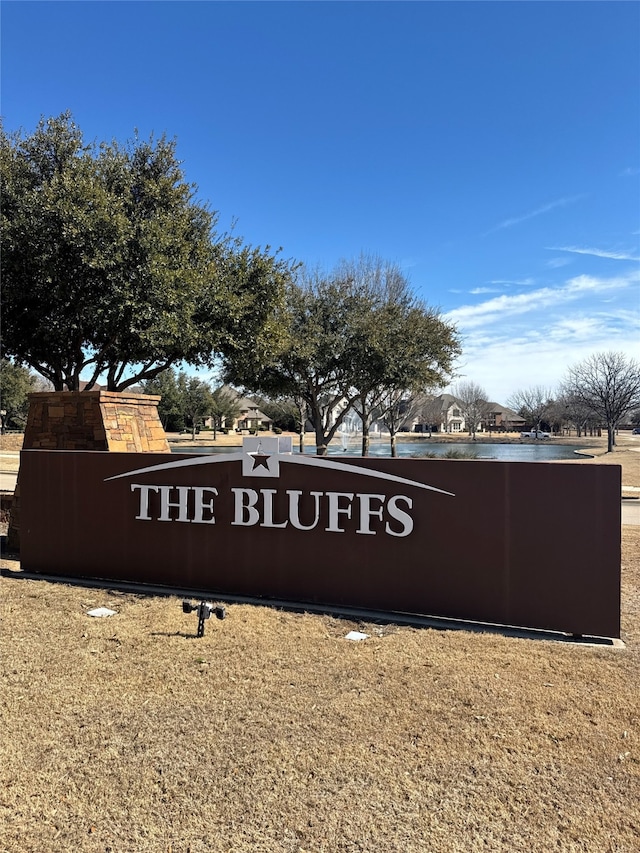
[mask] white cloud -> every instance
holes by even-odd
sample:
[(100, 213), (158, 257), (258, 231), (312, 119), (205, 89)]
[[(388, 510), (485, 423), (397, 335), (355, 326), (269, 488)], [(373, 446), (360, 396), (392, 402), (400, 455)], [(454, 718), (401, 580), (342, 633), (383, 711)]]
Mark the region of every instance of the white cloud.
[[(568, 367), (599, 351), (620, 350), (640, 360), (640, 304), (632, 298), (637, 293), (640, 273), (634, 272), (622, 277), (602, 278), (580, 276), (569, 279), (559, 288), (546, 287), (515, 295), (504, 295), (473, 305), (466, 305), (447, 313), (446, 319), (456, 323), (463, 338), (463, 352), (459, 368), (460, 374), (484, 387), (491, 399), (504, 404), (515, 391), (537, 385), (556, 388), (565, 376)], [(616, 298), (611, 304), (608, 300), (610, 296)]]
[(407, 258), (403, 259), (398, 263), (402, 270), (407, 270), (412, 269), (418, 266), (421, 262), (420, 260), (412, 257)]
[(447, 314), (447, 320), (467, 329), (501, 320), (508, 316), (516, 314), (522, 314), (557, 302), (556, 292), (550, 287), (527, 294), (522, 294), (511, 296), (503, 295), (476, 305), (469, 305), (454, 309)]
[(574, 196), (561, 198), (541, 206), (527, 213), (506, 219), (487, 231), (484, 236), (495, 231), (511, 227), (548, 212), (556, 208), (566, 206), (572, 204), (586, 196), (583, 194)]
[(629, 261), (640, 261), (640, 257), (634, 256), (628, 252), (620, 251), (610, 251), (592, 248), (568, 247), (545, 247), (552, 251), (561, 251), (598, 257), (609, 259)]
[(572, 259), (564, 257), (557, 257), (550, 260), (546, 262), (546, 266), (553, 268), (560, 268), (569, 264), (572, 263)]
[(527, 279), (513, 280), (491, 280), (490, 284), (512, 285), (529, 286), (534, 284), (535, 280), (532, 278), (525, 278)]
[(454, 323), (464, 330), (497, 322), (503, 323), (506, 318), (522, 315), (564, 304), (578, 299), (586, 295), (595, 296), (614, 290), (625, 289), (640, 281), (640, 274), (635, 272), (624, 276), (605, 279), (584, 275), (569, 279), (562, 287), (547, 287), (516, 295), (502, 295), (475, 305), (466, 305), (449, 311), (446, 316), (447, 321)]
[(585, 359), (594, 353), (613, 349), (625, 352), (629, 357), (640, 358), (640, 348), (638, 336), (628, 332), (612, 337), (610, 328), (599, 320), (590, 324), (588, 320), (583, 323), (577, 320), (572, 330), (554, 325), (521, 337), (495, 338), (490, 342), (471, 339), (465, 343), (463, 358), (459, 369), (462, 376), (483, 386), (491, 400), (505, 404), (516, 391), (537, 386), (548, 387), (555, 392), (566, 375), (568, 367)]
[(604, 318), (595, 316), (575, 316), (558, 320), (549, 330), (549, 335), (551, 339), (563, 342), (592, 340), (595, 336), (603, 336), (609, 327)]

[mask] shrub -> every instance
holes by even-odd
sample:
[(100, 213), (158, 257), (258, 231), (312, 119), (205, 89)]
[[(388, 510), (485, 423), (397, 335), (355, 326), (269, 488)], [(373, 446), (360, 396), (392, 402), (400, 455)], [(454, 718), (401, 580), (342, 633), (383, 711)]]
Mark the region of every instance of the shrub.
[(463, 451), (456, 449), (450, 449), (445, 452), (444, 458), (453, 459), (477, 459), (477, 453), (473, 451)]

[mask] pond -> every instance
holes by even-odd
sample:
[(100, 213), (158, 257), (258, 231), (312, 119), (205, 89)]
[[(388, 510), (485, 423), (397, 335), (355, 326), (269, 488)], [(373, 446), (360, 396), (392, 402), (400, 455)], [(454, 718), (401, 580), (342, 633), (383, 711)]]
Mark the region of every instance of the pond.
[[(397, 454), (399, 458), (418, 458), (428, 456), (443, 457), (453, 452), (464, 458), (472, 457), (476, 459), (507, 461), (550, 461), (573, 460), (580, 457), (575, 446), (543, 441), (536, 443), (512, 443), (436, 442), (428, 439), (420, 440), (406, 440), (398, 439), (397, 444)], [(213, 454), (239, 452), (240, 446), (231, 446), (197, 445), (187, 446), (172, 446), (172, 452), (179, 453)], [(352, 440), (345, 450), (341, 443), (329, 445), (329, 455), (360, 456), (360, 442)], [(390, 457), (390, 446), (388, 440), (371, 440), (370, 457)], [(315, 454), (315, 445), (308, 443), (304, 453)]]

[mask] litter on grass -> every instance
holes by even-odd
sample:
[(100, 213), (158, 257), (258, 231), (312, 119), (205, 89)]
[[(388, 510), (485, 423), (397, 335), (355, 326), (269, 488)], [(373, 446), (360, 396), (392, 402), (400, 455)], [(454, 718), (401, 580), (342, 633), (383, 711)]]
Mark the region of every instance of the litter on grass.
[(100, 607), (91, 610), (87, 612), (87, 615), (94, 617), (107, 617), (117, 615), (117, 612), (105, 607)]
[(368, 634), (357, 631), (350, 631), (346, 636), (345, 634), (345, 639), (356, 641), (366, 640), (369, 636)]

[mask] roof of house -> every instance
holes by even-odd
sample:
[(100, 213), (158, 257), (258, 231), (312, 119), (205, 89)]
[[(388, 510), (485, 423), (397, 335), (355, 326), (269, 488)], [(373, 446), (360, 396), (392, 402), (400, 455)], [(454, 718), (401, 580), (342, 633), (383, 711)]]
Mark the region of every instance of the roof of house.
[[(498, 402), (488, 401), (486, 405), (487, 410), (493, 414), (500, 414), (509, 420), (524, 421), (524, 419), (511, 409)], [(441, 402), (442, 412), (447, 410), (456, 404), (460, 405), (460, 400), (451, 394), (443, 393), (434, 398)]]
[(486, 403), (488, 409), (491, 413), (500, 414), (512, 420), (525, 420), (520, 415), (511, 409), (501, 404), (493, 402)]
[[(271, 421), (272, 419), (260, 410), (256, 401), (250, 398), (242, 396), (240, 392), (230, 386), (225, 384), (219, 390), (235, 397), (236, 398), (236, 402), (242, 414), (252, 411), (252, 416), (264, 421)], [(253, 410), (255, 410), (255, 415), (253, 415)]]
[(449, 393), (444, 393), (439, 395), (434, 399), (440, 400), (442, 405), (442, 409), (445, 410), (449, 408), (458, 402), (457, 398)]

